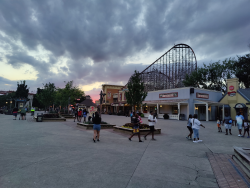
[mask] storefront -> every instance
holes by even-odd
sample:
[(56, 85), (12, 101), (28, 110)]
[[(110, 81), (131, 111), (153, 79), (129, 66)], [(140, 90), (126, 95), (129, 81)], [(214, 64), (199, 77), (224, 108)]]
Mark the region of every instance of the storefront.
[(239, 79), (237, 78), (227, 79), (227, 91), (225, 95), (220, 99), (220, 102), (226, 104), (224, 112), (225, 113), (227, 112), (232, 118), (234, 120), (237, 113), (238, 112), (240, 112), (244, 117), (244, 118), (249, 120), (250, 118), (250, 88), (244, 89), (239, 88)]
[(225, 104), (218, 102), (220, 100), (222, 95), (221, 92), (217, 91), (203, 89), (188, 87), (180, 88), (164, 90), (153, 91), (149, 92), (144, 102), (146, 105), (141, 108), (141, 111), (143, 111), (146, 117), (148, 116), (150, 111), (152, 111), (158, 114), (158, 118), (163, 118), (163, 114), (169, 114), (169, 119), (173, 119), (180, 120), (178, 119), (186, 120), (189, 114), (198, 114), (198, 119), (205, 121), (215, 120), (219, 114), (219, 107), (221, 107)]

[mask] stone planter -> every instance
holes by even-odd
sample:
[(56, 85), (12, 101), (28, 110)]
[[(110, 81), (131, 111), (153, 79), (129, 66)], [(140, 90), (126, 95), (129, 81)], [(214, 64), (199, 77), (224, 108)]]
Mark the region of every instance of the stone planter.
[[(93, 128), (93, 124), (78, 123), (77, 122), (77, 127), (85, 129), (91, 129), (92, 131)], [(116, 125), (106, 124), (101, 124), (101, 129), (114, 129), (112, 128)]]
[[(43, 122), (59, 122), (66, 121), (66, 118), (43, 118)], [(37, 119), (36, 115), (35, 117), (34, 115), (35, 121)]]
[[(114, 126), (113, 129), (115, 131), (124, 133), (129, 134), (133, 134), (133, 129), (130, 129), (117, 126)], [(150, 131), (149, 129), (140, 129), (140, 134), (143, 135), (144, 135)], [(161, 134), (161, 129), (157, 128), (155, 128), (155, 130), (154, 134)]]

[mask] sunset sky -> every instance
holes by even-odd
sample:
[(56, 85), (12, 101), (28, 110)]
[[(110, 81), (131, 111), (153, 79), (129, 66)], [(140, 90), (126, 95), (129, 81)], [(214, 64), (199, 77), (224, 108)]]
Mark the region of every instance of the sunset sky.
[(95, 100), (98, 99), (102, 84), (116, 84), (121, 85), (126, 84), (134, 70), (141, 71), (176, 44), (185, 43), (192, 47), (196, 55), (199, 66), (227, 58), (250, 53), (250, 19), (250, 0), (217, 0), (205, 1), (197, 0), (185, 1), (177, 0), (173, 1), (161, 0), (85, 0), (81, 1), (71, 0), (22, 0), (16, 1), (0, 0), (0, 90), (16, 90), (17, 81), (26, 80), (31, 92), (36, 92), (36, 88), (41, 87), (46, 83), (52, 82), (58, 87), (64, 87), (64, 81), (72, 81), (81, 88)]

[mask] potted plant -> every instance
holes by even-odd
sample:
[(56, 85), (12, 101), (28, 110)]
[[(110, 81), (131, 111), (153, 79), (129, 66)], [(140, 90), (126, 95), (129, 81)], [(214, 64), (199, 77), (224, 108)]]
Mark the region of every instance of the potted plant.
[(168, 114), (164, 114), (163, 117), (165, 119), (169, 119), (169, 115)]

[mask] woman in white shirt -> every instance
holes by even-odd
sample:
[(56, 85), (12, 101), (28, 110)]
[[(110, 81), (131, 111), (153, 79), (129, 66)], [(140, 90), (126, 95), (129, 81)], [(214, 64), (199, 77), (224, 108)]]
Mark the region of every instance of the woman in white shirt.
[(202, 140), (199, 140), (199, 130), (201, 125), (204, 129), (206, 127), (204, 126), (203, 126), (197, 118), (197, 114), (194, 114), (192, 121), (192, 126), (194, 137), (194, 138), (193, 142), (195, 143), (202, 142)]

